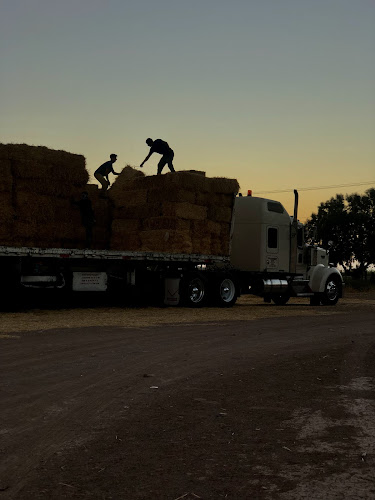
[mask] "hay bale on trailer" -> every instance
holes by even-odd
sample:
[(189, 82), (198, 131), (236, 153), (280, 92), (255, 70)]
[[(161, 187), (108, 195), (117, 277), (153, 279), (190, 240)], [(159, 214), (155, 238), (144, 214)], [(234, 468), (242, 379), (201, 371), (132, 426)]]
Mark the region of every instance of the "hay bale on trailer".
[[(223, 255), (227, 253), (229, 248), (230, 224), (235, 195), (239, 188), (237, 180), (220, 178), (206, 178), (205, 173), (196, 171), (186, 171), (146, 177), (140, 172), (128, 167), (117, 178), (108, 192), (114, 206), (113, 213), (111, 249), (123, 250), (127, 249), (149, 251), (179, 253), (190, 253)], [(138, 248), (134, 248), (137, 241), (134, 237), (135, 227), (139, 232)], [(131, 248), (120, 246), (131, 241)], [(224, 231), (222, 226), (226, 224)]]
[[(72, 198), (79, 199), (81, 192), (85, 190), (89, 176), (85, 166), (85, 158), (81, 155), (72, 154), (64, 151), (54, 150), (41, 146), (31, 146), (24, 144), (0, 144), (0, 171), (4, 176), (5, 181), (0, 188), (0, 197), (7, 206), (0, 216), (0, 223), (7, 228), (0, 233), (0, 244), (19, 246), (58, 247), (83, 247), (85, 240), (80, 216), (72, 203)], [(2, 190), (8, 191), (8, 197), (3, 196)]]

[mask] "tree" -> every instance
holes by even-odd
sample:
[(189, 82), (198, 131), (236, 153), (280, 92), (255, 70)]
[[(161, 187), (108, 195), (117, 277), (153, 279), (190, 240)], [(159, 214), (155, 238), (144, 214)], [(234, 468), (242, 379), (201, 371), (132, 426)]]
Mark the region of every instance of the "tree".
[(320, 243), (327, 249), (329, 240), (331, 242), (330, 259), (335, 265), (340, 264), (347, 271), (356, 268), (363, 277), (370, 265), (375, 263), (375, 189), (371, 188), (363, 195), (353, 194), (344, 196), (340, 193), (326, 202), (320, 204), (317, 214), (313, 213), (306, 225), (306, 235), (308, 240)]
[(351, 238), (351, 246), (353, 254), (358, 262), (358, 269), (361, 276), (365, 275), (367, 269), (370, 265), (375, 263), (375, 188), (368, 189), (365, 195), (361, 196), (357, 194), (348, 195), (346, 198), (348, 203), (348, 208), (351, 218), (351, 228), (350, 232)]

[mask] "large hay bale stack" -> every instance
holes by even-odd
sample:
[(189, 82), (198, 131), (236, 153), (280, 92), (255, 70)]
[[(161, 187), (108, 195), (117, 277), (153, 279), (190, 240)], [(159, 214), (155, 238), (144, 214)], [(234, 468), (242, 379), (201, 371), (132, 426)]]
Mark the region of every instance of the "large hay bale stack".
[(73, 204), (72, 199), (78, 200), (82, 191), (86, 190), (86, 185), (89, 177), (85, 167), (85, 159), (82, 155), (71, 154), (64, 151), (52, 150), (45, 147), (22, 144), (0, 144), (0, 171), (2, 179), (0, 186), (0, 245), (47, 247), (83, 247), (85, 243), (85, 231), (81, 224), (81, 218), (79, 212)]
[(116, 250), (130, 250), (177, 253), (192, 253), (212, 255), (228, 255), (229, 251), (231, 219), (235, 195), (240, 187), (235, 179), (215, 178), (207, 178), (204, 172), (194, 171), (185, 171), (145, 177), (143, 173), (128, 166), (118, 177), (108, 192), (114, 206), (110, 247)]
[(87, 184), (83, 190), (87, 192), (92, 204), (95, 218), (95, 223), (93, 229), (93, 241), (92, 248), (97, 249), (108, 249), (109, 245), (112, 216), (111, 206), (107, 198), (101, 198), (99, 189), (96, 184)]

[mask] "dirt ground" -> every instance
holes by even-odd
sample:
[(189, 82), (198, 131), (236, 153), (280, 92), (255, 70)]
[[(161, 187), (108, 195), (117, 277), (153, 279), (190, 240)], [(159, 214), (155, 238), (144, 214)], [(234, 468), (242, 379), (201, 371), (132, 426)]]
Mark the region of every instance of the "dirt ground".
[(62, 499), (69, 498), (141, 500), (246, 499), (340, 499), (375, 498), (375, 415), (374, 400), (375, 378), (375, 296), (348, 293), (335, 307), (310, 307), (304, 299), (293, 300), (286, 306), (265, 305), (260, 299), (241, 298), (235, 308), (191, 310), (176, 308), (34, 310), (0, 315), (0, 499)]
[(138, 308), (108, 307), (57, 309), (33, 309), (15, 312), (0, 312), (0, 339), (21, 331), (44, 331), (57, 328), (75, 328), (93, 326), (143, 327), (170, 324), (213, 321), (227, 321), (242, 320), (246, 321), (264, 318), (306, 315), (316, 315), (320, 316), (343, 313), (349, 306), (351, 310), (358, 310), (366, 309), (375, 303), (375, 291), (364, 293), (347, 290), (344, 296), (335, 307), (311, 307), (307, 298), (291, 298), (286, 306), (280, 306), (264, 303), (263, 299), (252, 296), (241, 296), (234, 307), (227, 309), (213, 308), (193, 309), (178, 307), (161, 308), (157, 307)]

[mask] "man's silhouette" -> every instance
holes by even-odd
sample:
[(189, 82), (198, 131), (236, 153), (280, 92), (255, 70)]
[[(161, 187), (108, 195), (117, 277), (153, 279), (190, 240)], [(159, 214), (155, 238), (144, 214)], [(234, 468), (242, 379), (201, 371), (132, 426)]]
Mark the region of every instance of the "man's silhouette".
[(150, 147), (150, 151), (145, 160), (141, 163), (140, 167), (143, 167), (144, 164), (150, 157), (154, 152), (163, 155), (158, 164), (157, 174), (160, 175), (165, 165), (167, 164), (171, 172), (175, 172), (173, 165), (174, 151), (169, 147), (168, 143), (160, 139), (154, 141), (150, 138), (146, 139), (146, 144)]
[(117, 161), (117, 154), (110, 154), (110, 160), (104, 163), (95, 171), (94, 176), (102, 185), (101, 196), (103, 196), (110, 185), (110, 182), (108, 178), (109, 173), (113, 173), (115, 175), (120, 175), (113, 170), (113, 163)]
[(81, 198), (78, 202), (73, 200), (72, 199), (72, 203), (78, 207), (80, 211), (81, 215), (81, 221), (86, 233), (86, 240), (85, 244), (86, 248), (90, 249), (92, 244), (93, 236), (93, 227), (95, 223), (95, 215), (92, 206), (91, 200), (90, 200), (87, 191), (81, 193)]

